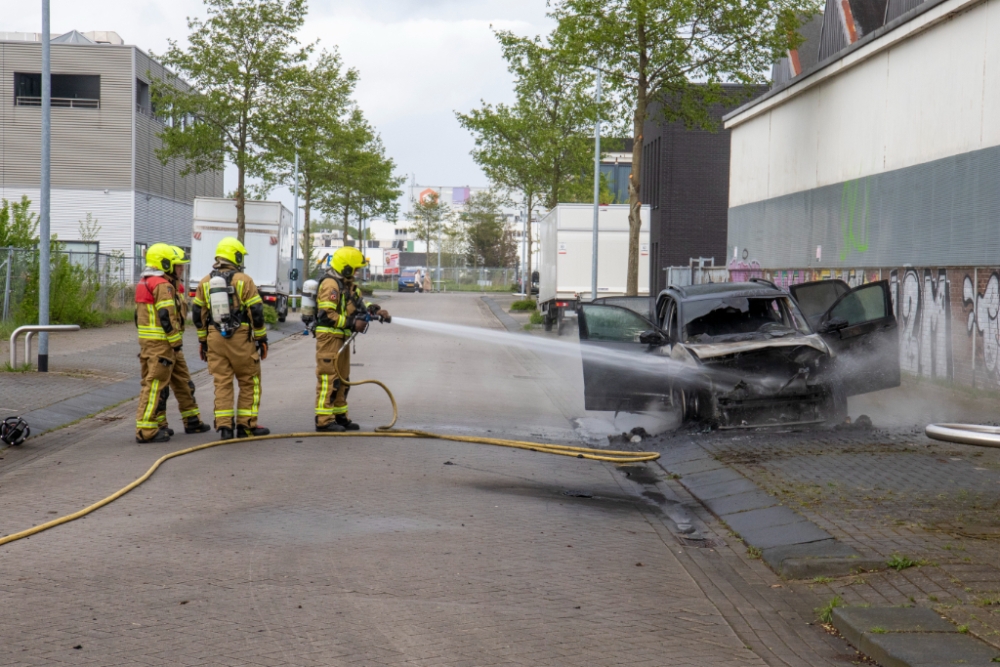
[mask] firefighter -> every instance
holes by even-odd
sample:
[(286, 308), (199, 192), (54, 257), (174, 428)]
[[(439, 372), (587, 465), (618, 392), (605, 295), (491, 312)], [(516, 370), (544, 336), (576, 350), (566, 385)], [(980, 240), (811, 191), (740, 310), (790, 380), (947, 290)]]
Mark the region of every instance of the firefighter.
[(164, 412), (177, 350), (182, 345), (182, 335), (176, 306), (174, 289), (166, 274), (173, 273), (176, 255), (168, 244), (156, 243), (149, 247), (146, 254), (146, 266), (136, 287), (135, 298), (135, 318), (140, 346), (140, 359), (142, 378), (142, 386), (136, 420), (136, 440), (141, 443), (170, 441), (169, 431), (161, 430), (157, 417), (159, 413)]
[(316, 339), (317, 369), (317, 396), (315, 412), (315, 426), (317, 431), (337, 432), (359, 430), (359, 425), (349, 419), (347, 397), (350, 387), (343, 383), (349, 381), (350, 365), (350, 349), (346, 348), (337, 356), (347, 337), (355, 333), (364, 333), (373, 318), (386, 323), (391, 321), (390, 314), (377, 305), (364, 302), (359, 287), (354, 284), (355, 273), (368, 264), (361, 251), (354, 247), (342, 247), (334, 253), (329, 268), (320, 280), (317, 297), (316, 319), (313, 326)]
[[(243, 263), (248, 251), (237, 238), (225, 237), (217, 245), (213, 271), (201, 280), (193, 300), (192, 317), (198, 332), (201, 359), (206, 362), (214, 380), (215, 396), (214, 427), (222, 440), (237, 437), (269, 435), (269, 429), (257, 425), (261, 391), (260, 361), (267, 358), (268, 342), (263, 311), (263, 302), (251, 277), (243, 272)], [(238, 396), (234, 413), (234, 377), (238, 385)]]
[[(188, 434), (202, 433), (211, 430), (211, 427), (203, 422), (200, 417), (200, 410), (194, 397), (195, 389), (185, 358), (182, 344), (174, 348), (175, 358), (169, 386), (177, 400), (182, 420), (184, 421), (184, 432)], [(183, 336), (187, 315), (187, 302), (184, 285), (177, 274), (177, 266), (190, 263), (190, 258), (182, 248), (175, 246), (170, 246), (175, 258), (173, 262), (174, 270), (165, 274), (174, 289), (175, 305), (177, 310), (180, 330)], [(168, 426), (165, 408), (156, 416), (161, 430), (166, 430), (169, 436), (174, 436), (174, 431)]]

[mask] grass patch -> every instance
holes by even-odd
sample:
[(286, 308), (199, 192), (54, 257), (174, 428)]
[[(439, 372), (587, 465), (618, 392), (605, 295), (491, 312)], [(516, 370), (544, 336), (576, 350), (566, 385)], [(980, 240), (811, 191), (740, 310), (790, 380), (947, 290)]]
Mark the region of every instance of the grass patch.
[(825, 576), (818, 576), (813, 579), (813, 583), (820, 584), (826, 584), (832, 582), (833, 578)]
[(922, 565), (923, 561), (910, 559), (909, 557), (899, 554), (893, 554), (886, 563), (889, 568), (899, 571), (913, 567)]
[(758, 560), (762, 558), (762, 553), (761, 549), (755, 546), (747, 546), (747, 553), (749, 558)]
[(843, 599), (839, 596), (834, 596), (827, 604), (814, 610), (817, 615), (817, 619), (824, 624), (832, 624), (832, 615), (833, 609), (844, 605)]
[(15, 367), (11, 366), (9, 361), (3, 364), (2, 372), (15, 372), (22, 373), (29, 372), (33, 370), (33, 366), (31, 362), (25, 362)]
[(544, 323), (544, 317), (541, 312), (536, 310), (531, 313), (529, 322), (534, 325), (539, 325)]
[(537, 310), (537, 302), (532, 299), (522, 299), (512, 303), (510, 307), (510, 312), (524, 312)]
[(879, 626), (875, 626), (870, 629), (870, 633), (877, 634), (887, 634), (888, 631), (883, 627)]
[(967, 625), (958, 625), (957, 629), (959, 633), (968, 634), (969, 632), (969, 626)]

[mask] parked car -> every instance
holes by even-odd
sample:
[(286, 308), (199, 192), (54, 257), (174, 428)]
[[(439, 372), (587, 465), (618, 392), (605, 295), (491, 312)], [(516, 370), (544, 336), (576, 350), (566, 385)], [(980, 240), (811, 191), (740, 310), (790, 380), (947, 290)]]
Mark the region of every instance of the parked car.
[(422, 292), (422, 276), (419, 270), (411, 269), (403, 269), (398, 280), (398, 291), (402, 292), (406, 291), (417, 292)]
[(887, 281), (869, 283), (853, 289), (839, 279), (799, 284), (786, 293), (765, 279), (745, 283), (721, 283), (667, 288), (653, 302), (645, 297), (602, 300), (580, 304), (578, 314), (587, 410), (641, 412), (664, 406), (678, 408), (683, 418), (728, 428), (844, 422), (847, 397), (900, 385), (898, 332)]

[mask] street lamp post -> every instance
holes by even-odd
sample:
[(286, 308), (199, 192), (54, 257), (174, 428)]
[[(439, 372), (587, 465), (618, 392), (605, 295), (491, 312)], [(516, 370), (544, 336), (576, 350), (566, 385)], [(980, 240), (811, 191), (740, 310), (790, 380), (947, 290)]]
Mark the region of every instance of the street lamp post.
[[(42, 57), (41, 92), (42, 96), (41, 123), (40, 206), (39, 279), (39, 310), (38, 321), (39, 325), (49, 325), (50, 295), (50, 162), (51, 138), (51, 74), (50, 51), (50, 0), (42, 0), (42, 33), (41, 37)], [(47, 372), (49, 341), (47, 331), (39, 334), (38, 372)]]
[(592, 266), (591, 289), (591, 300), (597, 299), (598, 279), (598, 247), (599, 213), (600, 173), (600, 159), (601, 155), (600, 144), (600, 127), (601, 123), (600, 116), (601, 80), (602, 75), (599, 62), (598, 62), (596, 82), (596, 92), (597, 116), (595, 124), (594, 184), (593, 224), (592, 243)]
[[(294, 181), (294, 206), (293, 229), (293, 235), (291, 265), (293, 276), (297, 266), (298, 244), (299, 214), (299, 157), (296, 151), (294, 166), (295, 170)], [(294, 296), (296, 292), (296, 280), (291, 280), (290, 289), (290, 293)]]

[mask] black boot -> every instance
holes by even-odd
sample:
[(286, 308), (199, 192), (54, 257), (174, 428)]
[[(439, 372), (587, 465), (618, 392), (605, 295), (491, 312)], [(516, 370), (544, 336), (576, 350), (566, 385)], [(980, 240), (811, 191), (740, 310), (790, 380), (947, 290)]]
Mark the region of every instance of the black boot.
[(142, 439), (140, 436), (136, 435), (136, 441), (141, 444), (148, 443), (161, 443), (170, 441), (170, 435), (164, 430), (162, 429), (157, 431), (157, 432), (154, 436), (147, 440)]
[(230, 427), (222, 427), (217, 430), (220, 436), (220, 440), (228, 440), (233, 439), (234, 435), (233, 429)]
[(202, 433), (210, 431), (211, 427), (196, 417), (195, 417), (188, 420), (185, 424), (185, 434), (191, 434)]
[(256, 426), (250, 427), (241, 425), (237, 425), (237, 438), (243, 438), (255, 436), (265, 436), (270, 434), (270, 430), (265, 427)]
[(341, 426), (344, 430), (349, 431), (355, 431), (360, 429), (360, 425), (352, 421), (345, 415), (336, 415), (335, 420), (337, 424)]
[(317, 424), (315, 430), (318, 432), (342, 432), (346, 429), (335, 421), (321, 426)]
[(168, 436), (172, 436), (175, 434), (174, 430), (168, 427), (160, 427), (160, 432), (165, 432)]

